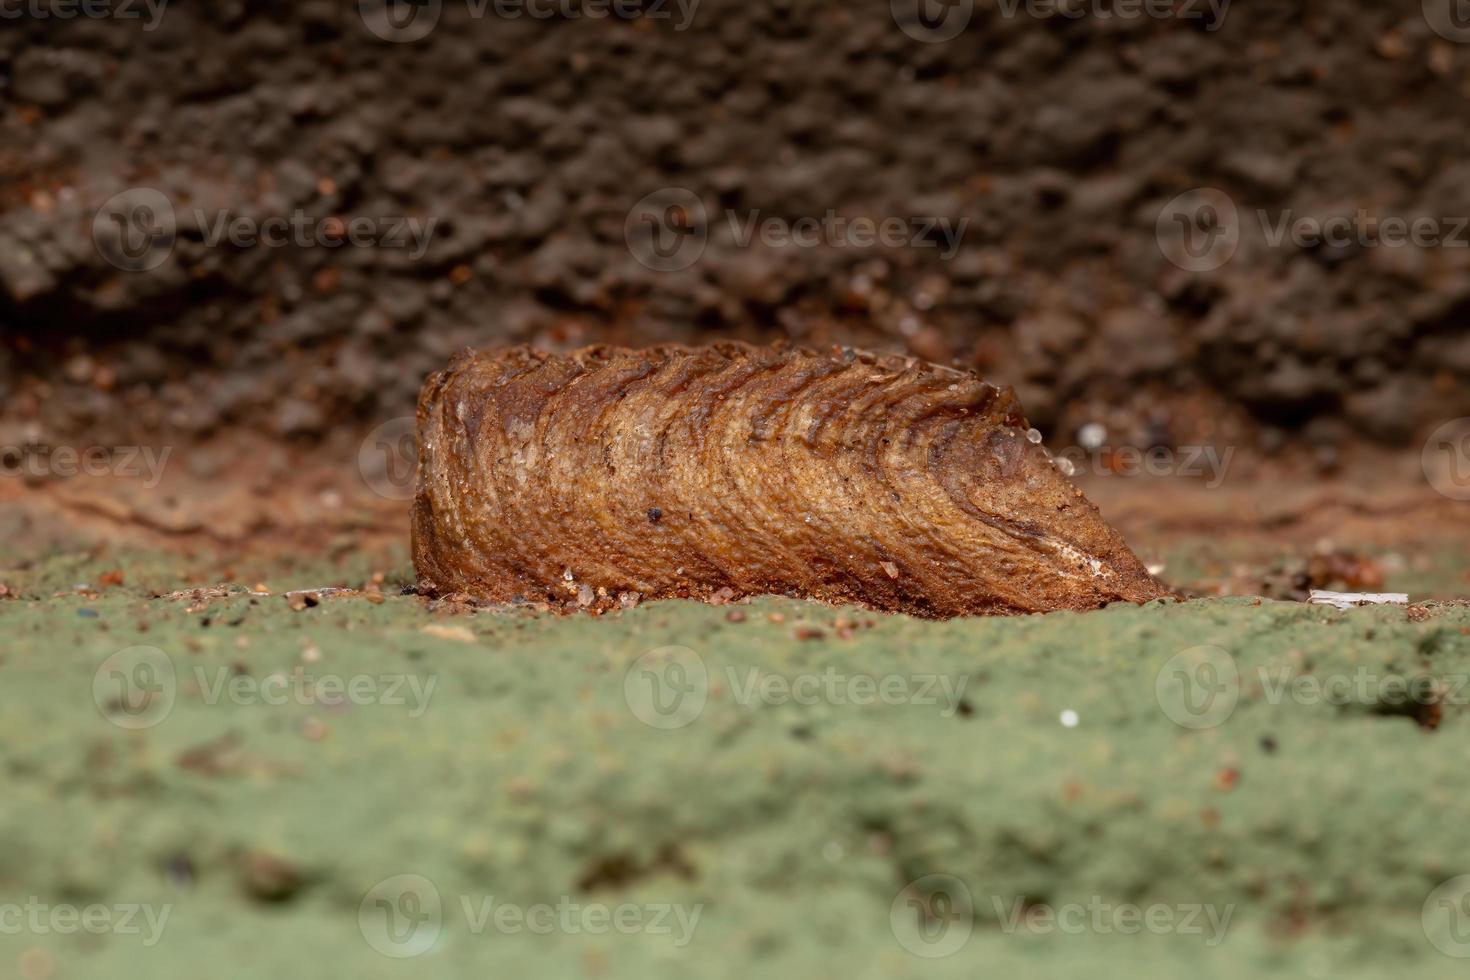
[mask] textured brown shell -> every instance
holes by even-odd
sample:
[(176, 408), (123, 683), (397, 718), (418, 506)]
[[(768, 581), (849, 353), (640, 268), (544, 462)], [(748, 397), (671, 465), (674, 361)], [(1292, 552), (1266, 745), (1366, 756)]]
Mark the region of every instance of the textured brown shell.
[(413, 554), (422, 590), (500, 601), (526, 600), (605, 608), (628, 596), (718, 598), (773, 593), (935, 616), (1095, 608), (1115, 600), (1144, 601), (1167, 594), (1028, 433), (1015, 397), (970, 374), (907, 359), (836, 349), (830, 352), (724, 343), (707, 347), (636, 350), (596, 347), (558, 356), (520, 348), (485, 353), (465, 352), (425, 384), (419, 403), (420, 468), (413, 517)]

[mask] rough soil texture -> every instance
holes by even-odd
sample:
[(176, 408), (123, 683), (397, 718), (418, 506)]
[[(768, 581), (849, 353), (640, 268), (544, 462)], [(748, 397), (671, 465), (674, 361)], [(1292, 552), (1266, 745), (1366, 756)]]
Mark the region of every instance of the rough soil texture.
[[(1432, 32), (1418, 0), (1239, 3), (1222, 21), (1010, 16), (983, 2), (958, 38), (929, 44), (904, 33), (884, 0), (791, 3), (703, 0), (688, 23), (671, 3), (667, 19), (472, 17), (469, 4), (448, 0), (438, 29), (417, 43), (387, 43), (367, 30), (356, 3), (177, 3), (150, 32), (141, 20), (8, 20), (0, 37), (0, 387), (9, 438), (113, 437), (130, 428), (206, 434), (231, 423), (282, 436), (318, 436), (347, 419), (407, 416), (420, 381), (459, 348), (527, 341), (551, 347), (731, 336), (850, 341), (968, 365), (1017, 388), (1035, 423), (1070, 440), (1078, 422), (1103, 421), (1118, 438), (1144, 446), (1184, 439), (1277, 444), (1282, 430), (1300, 430), (1326, 453), (1356, 435), (1401, 442), (1434, 422), (1470, 413), (1470, 248), (1265, 247), (1254, 214), (1470, 216), (1469, 48)], [(722, 214), (821, 218), (830, 207), (845, 216), (970, 219), (958, 253), (945, 262), (939, 248), (738, 247)], [(439, 219), (427, 250), (209, 245), (191, 212), (260, 218), (300, 211), (310, 218)], [(1240, 251), (1223, 269), (1188, 274), (1166, 260), (1154, 237), (1157, 217), (1174, 196), (1201, 185), (1224, 189), (1245, 215)], [(106, 263), (90, 238), (93, 214), (115, 192), (140, 185), (164, 192), (179, 215), (179, 242), (158, 269), (127, 274)], [(637, 262), (624, 240), (625, 219), (643, 196), (670, 185), (692, 190), (711, 213), (710, 247), (690, 269), (658, 273)]]

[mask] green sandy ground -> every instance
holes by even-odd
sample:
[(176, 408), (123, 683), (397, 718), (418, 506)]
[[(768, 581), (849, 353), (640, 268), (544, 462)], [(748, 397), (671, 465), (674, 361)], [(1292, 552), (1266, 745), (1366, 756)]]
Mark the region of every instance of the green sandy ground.
[[(722, 977), (1306, 977), (1463, 976), (1470, 964), (1435, 948), (1470, 953), (1470, 905), (1429, 898), (1438, 884), (1470, 871), (1470, 837), (1464, 830), (1470, 608), (1336, 610), (1224, 599), (996, 620), (925, 622), (773, 599), (729, 608), (662, 602), (604, 618), (555, 618), (524, 610), (457, 615), (393, 593), (379, 605), (353, 595), (294, 610), (284, 597), (229, 596), (202, 608), (149, 594), (178, 587), (167, 559), (142, 555), (102, 562), (57, 557), (8, 582), (24, 597), (0, 601), (0, 976), (75, 978)], [(628, 935), (554, 918), (549, 934), (476, 923), (472, 914), (492, 895), (496, 905), (627, 907), (648, 926)], [(1007, 923), (1018, 901), (1033, 909), (1134, 905), (1179, 926), (1127, 934), (1087, 913), (1080, 929), (1046, 932), (1044, 917)], [(259, 703), (253, 684), (291, 674), (360, 680), (356, 704), (287, 689), (286, 704)], [(115, 916), (99, 935), (22, 922), (36, 904)], [(1433, 677), (1440, 705), (1398, 704), (1393, 679)], [(1337, 702), (1275, 685), (1301, 677), (1349, 679)], [(421, 875), (440, 897), (440, 915), (402, 895), (396, 875)], [(127, 587), (51, 597), (120, 564)], [(117, 672), (162, 692), (131, 716)], [(810, 703), (782, 702), (780, 683), (823, 676)], [(294, 586), (347, 581), (363, 570), (291, 573)], [(123, 905), (169, 914), (156, 941), (143, 914), (122, 928)], [(889, 703), (851, 704), (871, 693), (862, 678), (889, 679)], [(745, 696), (752, 669), (768, 679), (766, 700)], [(238, 676), (240, 694), (211, 693), (222, 676)], [(1211, 932), (1207, 914), (1230, 916), (1222, 935)]]

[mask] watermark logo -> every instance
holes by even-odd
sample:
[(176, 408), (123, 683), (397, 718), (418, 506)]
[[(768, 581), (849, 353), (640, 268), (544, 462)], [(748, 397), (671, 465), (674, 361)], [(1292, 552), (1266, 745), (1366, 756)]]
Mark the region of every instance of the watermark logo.
[(1176, 266), (1190, 272), (1212, 271), (1222, 267), (1233, 257), (1240, 241), (1240, 219), (1235, 203), (1225, 192), (1214, 188), (1198, 188), (1176, 196), (1163, 207), (1156, 221), (1156, 239), (1163, 256)]
[(1470, 875), (1460, 875), (1442, 883), (1433, 890), (1425, 901), (1421, 911), (1421, 923), (1426, 937), (1441, 953), (1454, 958), (1470, 958)]
[(103, 203), (94, 216), (92, 227), (93, 242), (102, 258), (118, 269), (129, 272), (141, 272), (155, 269), (166, 261), (172, 253), (177, 237), (177, 219), (172, 203), (161, 191), (146, 187), (137, 187), (120, 192)]
[[(617, 903), (584, 902), (568, 895), (559, 896), (554, 902), (516, 903), (491, 895), (462, 894), (455, 907), (469, 935), (605, 935), (610, 934), (668, 936), (676, 949), (689, 945), (703, 913), (703, 903), (691, 905), (675, 903)], [(377, 883), (359, 905), (359, 928), (365, 940), (377, 952), (393, 958), (412, 958), (431, 951), (439, 941), (449, 911), (433, 881), (419, 875), (401, 874)]]
[(438, 942), (443, 926), (443, 903), (438, 889), (428, 878), (414, 874), (401, 874), (381, 881), (366, 894), (359, 906), (358, 921), (361, 934), (372, 949), (385, 956), (393, 958), (411, 958), (430, 952)]
[(103, 661), (95, 671), (92, 685), (94, 702), (105, 719), (122, 728), (132, 730), (148, 729), (165, 720), (172, 711), (177, 691), (177, 677), (172, 659), (163, 650), (150, 646), (134, 646), (116, 652)]
[(625, 240), (631, 254), (644, 266), (657, 272), (672, 272), (687, 269), (703, 256), (708, 240), (708, 217), (703, 201), (693, 192), (680, 186), (659, 189), (643, 198), (628, 212), (624, 228)]
[(443, 11), (443, 0), (359, 0), (359, 12), (364, 24), (370, 32), (382, 40), (397, 43), (412, 43), (424, 39), (437, 27)]
[(418, 463), (417, 424), (415, 416), (401, 416), (375, 427), (360, 444), (357, 460), (359, 474), (366, 486), (376, 494), (389, 500), (406, 501), (414, 496)]
[(629, 665), (624, 675), (623, 685), (625, 702), (638, 719), (653, 728), (667, 730), (683, 728), (696, 720), (705, 708), (709, 691), (707, 667), (699, 654), (685, 646), (665, 646), (645, 653)]
[(974, 905), (970, 891), (962, 880), (949, 874), (930, 874), (910, 882), (894, 898), (890, 907), (890, 928), (898, 943), (912, 954), (929, 960), (950, 957), (966, 945), (974, 928)]
[(170, 0), (0, 0), (0, 20), (16, 20), (24, 18), (40, 20), (71, 20), (80, 17), (98, 20), (108, 19), (126, 21), (147, 19), (141, 30), (150, 33), (158, 28)]
[(45, 902), (37, 896), (32, 896), (24, 903), (0, 903), (0, 935), (75, 935), (83, 933), (94, 935), (142, 936), (142, 946), (149, 948), (156, 946), (161, 939), (174, 906), (127, 903), (108, 905), (97, 903), (81, 906), (66, 903), (54, 904)]
[(1424, 18), (1432, 30), (1441, 37), (1454, 43), (1470, 43), (1470, 0), (1422, 0), (1422, 7)]
[(1234, 711), (1240, 695), (1240, 677), (1235, 658), (1220, 646), (1199, 645), (1180, 652), (1169, 658), (1156, 675), (1155, 690), (1157, 701), (1166, 716), (1182, 728), (1199, 730), (1217, 727), (1229, 718)]
[(1462, 417), (1439, 426), (1427, 439), (1420, 455), (1423, 471), (1430, 485), (1443, 496), (1456, 500), (1470, 500), (1470, 417)]
[(940, 43), (951, 40), (963, 33), (968, 26), (974, 14), (974, 0), (890, 0), (891, 12), (895, 22), (905, 34), (917, 41), (925, 43)]

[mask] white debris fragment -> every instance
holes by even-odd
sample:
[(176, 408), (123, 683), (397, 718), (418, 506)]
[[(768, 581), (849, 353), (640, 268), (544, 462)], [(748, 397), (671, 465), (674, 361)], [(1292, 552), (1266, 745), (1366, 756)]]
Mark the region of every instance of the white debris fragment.
[(1407, 594), (1399, 593), (1385, 593), (1381, 594), (1365, 593), (1343, 593), (1312, 589), (1309, 596), (1309, 604), (1330, 605), (1340, 609), (1347, 609), (1359, 606), (1380, 604), (1399, 605), (1408, 605), (1409, 598)]
[(1106, 428), (1101, 424), (1094, 422), (1083, 425), (1078, 431), (1078, 441), (1081, 447), (1090, 451), (1099, 449), (1106, 443), (1108, 436)]

